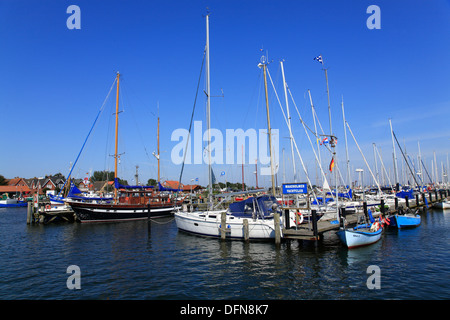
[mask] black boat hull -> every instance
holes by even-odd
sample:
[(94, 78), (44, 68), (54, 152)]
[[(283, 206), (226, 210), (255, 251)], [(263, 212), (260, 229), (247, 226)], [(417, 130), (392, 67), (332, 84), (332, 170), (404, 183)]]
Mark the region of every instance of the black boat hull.
[(167, 217), (173, 215), (173, 212), (177, 207), (173, 205), (156, 206), (142, 205), (118, 205), (82, 203), (69, 203), (75, 213), (77, 220), (82, 223), (97, 222), (113, 222), (126, 221), (141, 220), (151, 218), (158, 218)]

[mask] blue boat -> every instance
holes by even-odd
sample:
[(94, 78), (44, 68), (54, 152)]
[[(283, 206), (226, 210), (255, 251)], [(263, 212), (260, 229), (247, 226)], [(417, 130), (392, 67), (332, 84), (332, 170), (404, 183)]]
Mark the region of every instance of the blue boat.
[(416, 213), (412, 213), (409, 208), (406, 212), (401, 208), (399, 208), (399, 213), (391, 216), (387, 219), (389, 223), (389, 227), (392, 227), (400, 229), (409, 228), (413, 228), (419, 226), (421, 222), (421, 216)]
[(16, 199), (4, 198), (6, 199), (0, 199), (0, 208), (7, 207), (7, 208), (16, 207), (25, 207), (27, 206), (27, 202)]
[(381, 239), (382, 231), (383, 229), (378, 221), (373, 223), (363, 224), (353, 228), (349, 228), (338, 230), (337, 234), (342, 243), (350, 249), (363, 246), (369, 245), (374, 243)]

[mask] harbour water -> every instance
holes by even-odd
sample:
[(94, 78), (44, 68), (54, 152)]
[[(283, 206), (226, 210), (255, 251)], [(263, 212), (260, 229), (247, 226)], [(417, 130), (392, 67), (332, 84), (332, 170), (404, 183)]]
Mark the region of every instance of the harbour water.
[[(342, 246), (334, 232), (326, 233), (324, 239), (318, 243), (303, 241), (285, 241), (278, 247), (272, 242), (261, 242), (223, 241), (195, 236), (179, 232), (173, 219), (153, 221), (150, 226), (147, 221), (101, 224), (74, 224), (26, 225), (26, 208), (4, 209), (0, 210), (0, 300), (142, 300), (306, 300), (376, 300), (380, 299), (419, 300), (450, 300), (450, 243), (448, 234), (450, 230), (450, 211), (432, 209), (422, 213), (422, 224), (417, 228), (397, 231), (387, 230), (380, 241), (368, 247), (350, 250)], [(67, 268), (74, 264), (80, 268), (80, 289), (69, 289), (66, 282), (72, 273), (67, 273)], [(372, 274), (368, 270), (369, 266), (379, 267), (379, 288), (369, 288), (368, 283)]]

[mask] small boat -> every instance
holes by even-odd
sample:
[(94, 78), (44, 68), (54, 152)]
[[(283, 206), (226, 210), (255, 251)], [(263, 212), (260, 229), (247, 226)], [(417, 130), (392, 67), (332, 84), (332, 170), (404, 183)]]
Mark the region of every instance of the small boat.
[(400, 229), (409, 228), (413, 228), (419, 226), (421, 222), (421, 216), (416, 213), (413, 213), (409, 208), (405, 210), (401, 207), (400, 206), (398, 213), (387, 218), (390, 227), (392, 227)]
[(379, 221), (376, 221), (372, 223), (362, 224), (357, 226), (353, 228), (341, 228), (337, 233), (340, 240), (350, 249), (351, 249), (372, 244), (380, 240), (382, 233), (383, 229)]
[(13, 198), (14, 199), (4, 196), (4, 197), (0, 199), (0, 207), (25, 207), (27, 206), (27, 202), (22, 200)]
[(447, 199), (440, 202), (437, 202), (433, 204), (433, 208), (442, 209), (450, 209), (450, 200)]

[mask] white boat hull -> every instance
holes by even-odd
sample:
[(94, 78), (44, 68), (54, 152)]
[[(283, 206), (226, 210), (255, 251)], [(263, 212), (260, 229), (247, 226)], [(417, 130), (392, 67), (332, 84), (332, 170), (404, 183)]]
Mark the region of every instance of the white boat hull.
[(361, 231), (350, 229), (341, 230), (337, 233), (341, 241), (350, 249), (364, 246), (372, 244), (380, 240), (382, 233), (382, 227), (375, 232)]
[[(221, 213), (225, 211), (195, 212), (182, 212), (180, 211), (175, 213), (175, 219), (178, 229), (187, 232), (200, 235), (214, 237), (221, 237)], [(274, 219), (255, 219), (247, 218), (248, 224), (249, 239), (271, 239), (275, 238), (275, 232)], [(234, 216), (227, 214), (226, 218), (227, 238), (236, 239), (244, 239), (244, 218)]]

